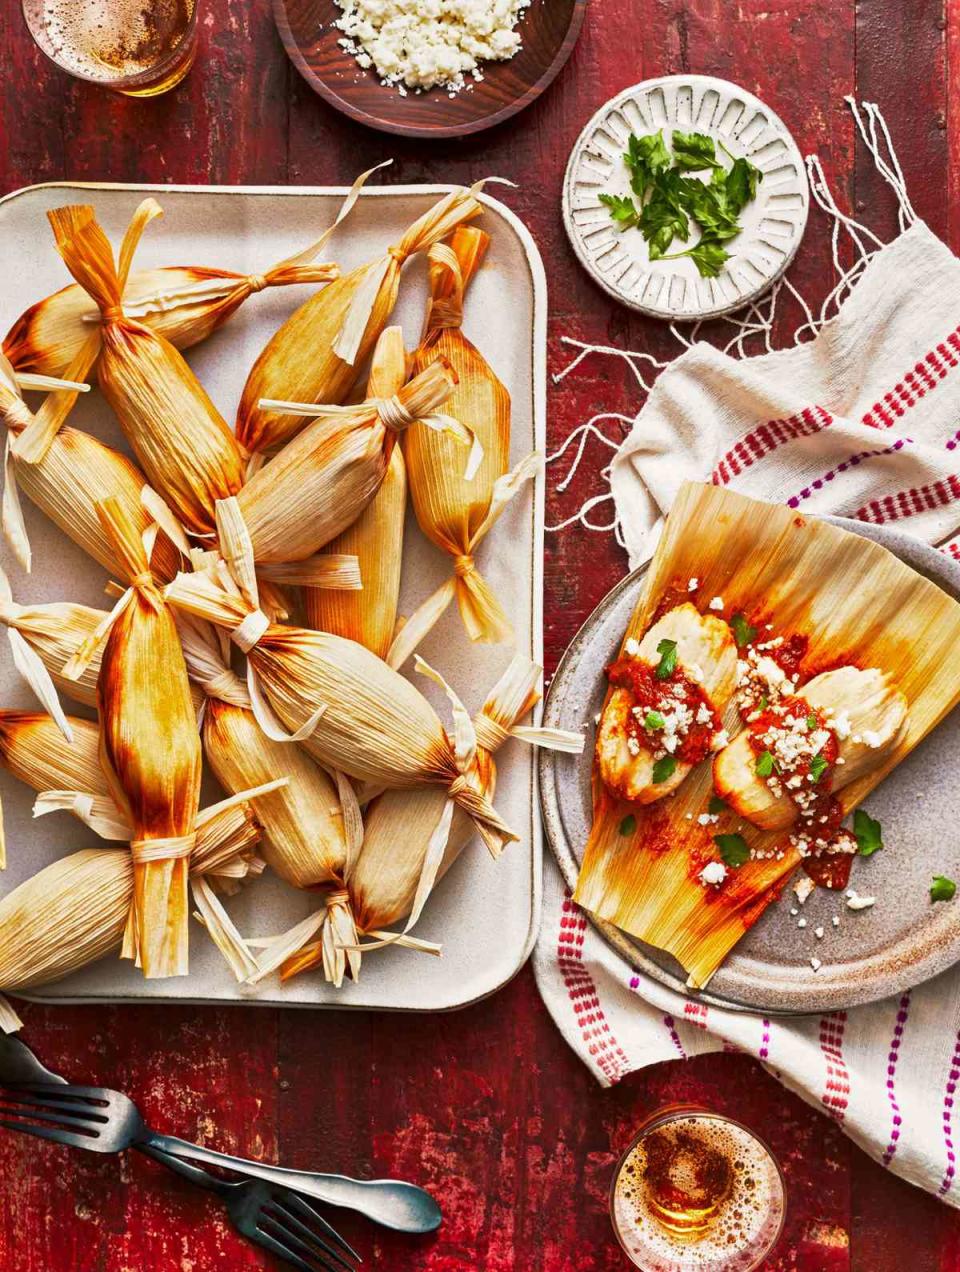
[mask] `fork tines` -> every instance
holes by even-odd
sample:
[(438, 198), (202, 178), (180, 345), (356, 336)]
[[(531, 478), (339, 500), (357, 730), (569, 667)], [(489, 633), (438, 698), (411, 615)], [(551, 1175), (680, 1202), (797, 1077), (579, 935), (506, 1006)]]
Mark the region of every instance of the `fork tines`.
[[(288, 1259), (303, 1272), (315, 1272), (318, 1268), (326, 1272), (354, 1272), (361, 1258), (324, 1218), (300, 1196), (287, 1189), (275, 1189), (260, 1208), (256, 1223), (259, 1233), (273, 1244), (274, 1252)], [(316, 1232), (317, 1227), (323, 1235)]]

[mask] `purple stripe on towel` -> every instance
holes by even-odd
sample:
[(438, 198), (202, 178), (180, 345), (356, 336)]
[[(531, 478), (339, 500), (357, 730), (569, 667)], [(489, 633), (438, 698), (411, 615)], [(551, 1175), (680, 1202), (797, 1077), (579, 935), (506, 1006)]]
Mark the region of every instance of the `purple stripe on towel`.
[(943, 1100), (942, 1122), (947, 1164), (938, 1194), (943, 1197), (952, 1188), (956, 1172), (956, 1158), (952, 1135), (952, 1111), (957, 1083), (960, 1078), (960, 1033), (958, 1033), (955, 1044)]
[(809, 498), (837, 476), (858, 465), (865, 460), (889, 455), (900, 451), (905, 445), (912, 444), (913, 439), (909, 438), (899, 439), (891, 446), (875, 450), (861, 452), (850, 457), (812, 482), (810, 486), (805, 487), (797, 494), (786, 500), (788, 507), (795, 508), (804, 500)]
[(909, 991), (900, 998), (894, 1030), (889, 1049), (886, 1083), (887, 1096), (892, 1110), (892, 1126), (888, 1144), (882, 1158), (883, 1164), (888, 1167), (897, 1151), (902, 1121), (900, 1109), (896, 1096), (895, 1085), (896, 1069), (905, 1026), (908, 1018), (910, 999)]

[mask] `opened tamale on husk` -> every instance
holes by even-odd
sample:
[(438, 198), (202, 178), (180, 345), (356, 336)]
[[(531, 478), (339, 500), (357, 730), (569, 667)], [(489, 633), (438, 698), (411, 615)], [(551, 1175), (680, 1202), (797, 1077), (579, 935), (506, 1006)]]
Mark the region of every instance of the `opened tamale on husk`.
[[(424, 429), (455, 427), (455, 422), (434, 414), (446, 401), (457, 378), (447, 362), (439, 360), (389, 398), (376, 399), (326, 415), (304, 404), (304, 410), (321, 415), (251, 478), (235, 500), (247, 528), (256, 564), (297, 561), (311, 556), (349, 526), (370, 502), (384, 481), (398, 435), (411, 426)], [(458, 430), (457, 448), (461, 465), (468, 463), (467, 432)]]
[[(0, 358), (0, 416), (7, 430), (8, 461), (3, 498), (3, 528), (8, 541), (24, 568), (30, 570), (31, 554), (17, 498), (17, 485), (58, 528), (109, 571), (117, 570), (112, 545), (103, 528), (95, 506), (98, 500), (116, 496), (142, 534), (152, 519), (141, 498), (147, 479), (127, 457), (83, 431), (61, 425), (35, 463), (21, 456), (16, 440), (36, 420), (24, 402), (10, 368)], [(159, 534), (151, 560), (151, 567), (163, 582), (173, 577), (180, 563), (177, 550), (165, 534)]]
[[(396, 628), (400, 586), (406, 499), (405, 464), (400, 446), (393, 445), (384, 477), (377, 492), (353, 523), (328, 543), (325, 551), (357, 556), (363, 588), (357, 592), (305, 587), (304, 602), (308, 626), (358, 641), (380, 657), (386, 659)], [(406, 378), (406, 354), (401, 327), (387, 327), (378, 341), (373, 355), (366, 395), (369, 399), (390, 398), (399, 393)]]
[[(364, 811), (364, 835), (362, 847), (346, 876), (349, 909), (357, 932), (392, 943), (407, 944), (433, 952), (423, 941), (406, 941), (406, 932), (414, 926), (434, 884), (440, 880), (475, 835), (475, 827), (459, 807), (453, 810), (445, 843), (442, 830), (447, 794), (435, 788), (387, 791), (375, 798)], [(496, 785), (495, 752), (512, 737), (553, 749), (578, 752), (583, 748), (583, 735), (520, 726), (520, 722), (540, 699), (538, 685), (542, 670), (520, 653), (513, 658), (473, 721), (478, 745), (469, 770), (470, 780), (476, 789), (492, 800)], [(324, 961), (321, 945), (317, 942), (285, 961), (282, 976), (285, 980)], [(411, 921), (403, 934), (388, 934), (383, 930), (409, 915)]]
[(137, 954), (146, 978), (186, 974), (188, 967), (187, 861), (193, 846), (200, 791), (202, 756), (188, 678), (174, 618), (154, 585), (140, 537), (115, 500), (99, 505), (108, 532), (113, 536), (129, 587), (119, 603), (102, 653), (98, 692), (103, 757), (119, 803), (128, 809), (133, 830), (134, 900), (128, 954)]
[[(678, 588), (688, 600), (687, 580), (698, 579), (697, 598), (722, 597), (726, 618), (739, 614), (768, 637), (800, 635), (810, 641), (800, 669), (800, 686), (823, 670), (844, 665), (879, 669), (908, 700), (907, 722), (896, 744), (874, 768), (836, 794), (844, 813), (852, 811), (960, 700), (960, 682), (948, 672), (960, 637), (960, 604), (874, 542), (824, 522), (806, 518), (788, 507), (758, 502), (720, 487), (686, 483), (677, 496), (624, 641), (641, 639), (663, 599)], [(711, 764), (702, 762), (670, 799), (645, 806), (614, 800), (594, 772), (594, 820), (575, 896), (580, 905), (643, 941), (671, 952), (686, 969), (692, 987), (703, 987), (739, 939), (761, 915), (800, 860), (787, 831), (761, 832), (731, 812), (721, 813), (717, 824), (699, 825), (712, 793)], [(720, 887), (705, 886), (698, 877), (705, 865), (720, 858), (713, 834), (740, 834), (755, 855), (739, 868), (730, 868)], [(741, 727), (735, 701), (729, 704), (723, 722), (732, 737)]]
[(486, 798), (474, 790), (459, 768), (458, 755), (431, 706), (415, 687), (360, 644), (340, 637), (300, 628), (273, 626), (251, 600), (230, 594), (208, 573), (180, 574), (164, 591), (174, 605), (226, 629), (248, 658), (249, 682), (261, 723), (268, 704), (297, 741), (325, 767), (376, 786), (397, 787), (437, 784), (445, 788), (456, 803), (463, 807), (493, 850), (515, 837)]
[(73, 276), (97, 304), (102, 314), (100, 355), (97, 363), (99, 386), (112, 407), (148, 481), (189, 531), (201, 534), (213, 532), (215, 501), (238, 492), (244, 481), (244, 458), (235, 438), (179, 352), (169, 342), (148, 327), (124, 316), (121, 301), (133, 254), (145, 225), (162, 210), (149, 198), (138, 207), (124, 238), (117, 266), (109, 243), (90, 206), (68, 206), (49, 212), (57, 247)]
[(452, 363), (459, 381), (444, 409), (473, 430), (483, 448), (483, 461), (468, 480), (449, 437), (421, 430), (402, 439), (411, 497), (420, 528), (434, 544), (453, 558), (453, 578), (431, 599), (434, 610), (441, 612), (455, 596), (470, 639), (490, 642), (509, 641), (513, 632), (504, 612), (475, 565), (474, 553), (513, 493), (536, 468), (529, 460), (513, 479), (506, 477), (510, 459), (511, 407), (509, 394), (485, 359), (462, 331), (464, 292), (483, 259), (490, 237), (475, 227), (459, 227), (449, 244), (439, 244), (430, 249), (430, 296), (424, 338), (413, 359), (413, 371), (421, 371), (441, 356)]
[(396, 303), (402, 265), (410, 257), (425, 250), (449, 234), (459, 224), (480, 214), (481, 206), (470, 190), (453, 190), (410, 226), (397, 245), (390, 247), (381, 257), (341, 278), (299, 307), (275, 333), (251, 369), (242, 396), (236, 423), (237, 438), (249, 452), (273, 452), (303, 428), (302, 418), (260, 406), (261, 398), (333, 404), (344, 403), (389, 319)]

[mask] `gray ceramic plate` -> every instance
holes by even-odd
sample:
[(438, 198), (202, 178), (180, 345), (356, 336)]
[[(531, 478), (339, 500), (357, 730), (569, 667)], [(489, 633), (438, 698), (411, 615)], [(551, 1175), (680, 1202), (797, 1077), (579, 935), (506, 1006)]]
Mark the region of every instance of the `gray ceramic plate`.
[[(808, 924), (801, 930), (789, 910), (797, 902), (789, 886), (733, 951), (698, 998), (723, 1007), (776, 1014), (820, 1012), (842, 1009), (887, 997), (928, 979), (960, 960), (960, 895), (951, 903), (930, 904), (929, 885), (934, 873), (960, 880), (960, 837), (953, 832), (960, 795), (960, 713), (954, 712), (868, 797), (866, 808), (882, 822), (886, 848), (871, 858), (856, 860), (850, 884), (861, 894), (877, 897), (874, 908), (852, 913), (839, 896), (817, 889), (800, 911)], [(575, 730), (588, 722), (590, 739), (605, 692), (603, 669), (616, 652), (642, 586), (645, 569), (639, 569), (613, 589), (585, 623), (562, 660), (545, 703), (544, 725)], [(592, 745), (580, 757), (541, 752), (539, 761), (541, 800), (547, 837), (569, 887), (574, 887), (591, 820), (590, 787)], [(875, 540), (960, 601), (960, 566), (928, 546), (897, 532), (831, 517), (829, 521)], [(638, 971), (679, 992), (687, 993), (681, 968), (671, 956), (631, 938), (613, 926), (594, 920), (596, 928)], [(811, 970), (811, 955), (823, 960), (819, 973)]]

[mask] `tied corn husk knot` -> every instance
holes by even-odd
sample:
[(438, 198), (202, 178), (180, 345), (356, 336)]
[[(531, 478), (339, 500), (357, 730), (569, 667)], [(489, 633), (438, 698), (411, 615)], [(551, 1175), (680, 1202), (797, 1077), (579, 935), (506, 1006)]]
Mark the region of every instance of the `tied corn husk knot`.
[(303, 428), (302, 419), (279, 406), (264, 406), (263, 401), (341, 404), (345, 401), (388, 321), (396, 304), (402, 265), (411, 256), (429, 249), (432, 244), (447, 236), (457, 225), (478, 215), (482, 209), (476, 198), (477, 188), (453, 190), (413, 223), (399, 241), (376, 260), (351, 272), (302, 305), (275, 333), (248, 375), (237, 417), (237, 437), (249, 451), (272, 452), (281, 446)]
[[(457, 371), (458, 381), (444, 409), (471, 427), (482, 448), (483, 460), (470, 476), (461, 472), (447, 437), (421, 430), (405, 432), (402, 441), (414, 511), (425, 535), (452, 558), (453, 576), (409, 619), (405, 640), (421, 639), (424, 627), (429, 630), (455, 597), (467, 632), (472, 640), (495, 643), (512, 641), (512, 628), (493, 592), (476, 567), (475, 553), (517, 491), (539, 471), (541, 459), (532, 454), (509, 473), (511, 406), (509, 394), (483, 356), (461, 331), (464, 291), (483, 260), (490, 237), (474, 227), (464, 226), (456, 230), (449, 244), (436, 244), (430, 251), (430, 297), (423, 340), (413, 359), (414, 371), (421, 371), (439, 357), (447, 359)], [(413, 645), (402, 642), (389, 658), (399, 667)]]
[[(447, 691), (454, 709), (456, 744), (451, 743), (431, 706), (414, 686), (359, 644), (333, 635), (294, 627), (279, 627), (257, 621), (260, 631), (251, 644), (247, 633), (244, 638), (248, 656), (248, 685), (256, 717), (269, 736), (295, 738), (325, 767), (383, 788), (435, 784), (450, 790), (451, 796), (470, 815), (493, 852), (515, 837), (485, 797), (460, 780), (475, 741), (470, 720), (452, 691)], [(230, 631), (236, 641), (237, 631), (258, 612), (248, 599), (230, 594), (208, 573), (181, 574), (164, 591), (171, 603)]]
[(162, 496), (187, 531), (206, 535), (213, 531), (215, 502), (240, 490), (244, 479), (244, 457), (234, 437), (177, 349), (159, 334), (123, 314), (122, 298), (132, 259), (144, 227), (162, 211), (154, 199), (147, 199), (138, 207), (124, 237), (117, 264), (107, 238), (89, 206), (70, 206), (49, 212), (58, 250), (74, 277), (99, 307), (102, 317), (100, 355), (97, 364), (100, 387), (112, 407), (150, 485)]
[[(401, 447), (393, 446), (382, 484), (357, 519), (326, 545), (326, 552), (356, 555), (363, 584), (362, 590), (355, 593), (305, 588), (304, 602), (308, 626), (356, 641), (386, 659), (396, 628), (400, 588), (406, 497), (406, 473)], [(367, 389), (367, 398), (387, 398), (399, 394), (406, 378), (407, 357), (400, 326), (386, 327), (374, 349)]]
[[(151, 580), (144, 544), (117, 501), (109, 500), (98, 505), (130, 584), (117, 606), (103, 647), (98, 685), (102, 756), (116, 798), (128, 809), (135, 842), (159, 840), (174, 845), (194, 832), (199, 802), (202, 757), (188, 678), (174, 618)], [(134, 861), (134, 899), (123, 955), (138, 958), (146, 978), (188, 973), (187, 860), (182, 856), (166, 856), (158, 860)]]
[(389, 398), (343, 407), (326, 407), (288, 402), (287, 407), (318, 418), (251, 478), (235, 499), (251, 541), (255, 562), (292, 561), (312, 556), (348, 527), (373, 499), (385, 479), (398, 431), (411, 428), (454, 432), (458, 449), (471, 442), (469, 464), (474, 454), (473, 433), (446, 415), (436, 414), (456, 383), (456, 376), (447, 362), (439, 360)]

